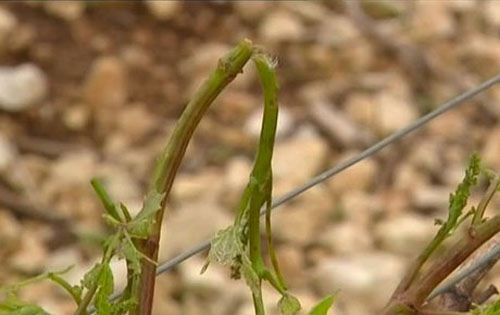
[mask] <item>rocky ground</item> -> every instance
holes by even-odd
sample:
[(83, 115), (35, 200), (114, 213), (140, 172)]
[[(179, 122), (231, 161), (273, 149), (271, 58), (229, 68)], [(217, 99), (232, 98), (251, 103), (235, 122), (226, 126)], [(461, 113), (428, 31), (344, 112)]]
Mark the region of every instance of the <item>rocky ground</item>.
[[(67, 275), (75, 283), (99, 256), (98, 242), (107, 231), (101, 219), (101, 208), (88, 183), (92, 176), (102, 177), (114, 198), (137, 210), (141, 204), (153, 162), (191, 94), (229, 48), (245, 36), (277, 56), (280, 84), (280, 120), (274, 160), (275, 196), (279, 196), (331, 166), (351, 156), (465, 90), (500, 72), (500, 1), (491, 0), (407, 1), (385, 0), (357, 6), (355, 1), (242, 1), (207, 3), (166, 1), (107, 3), (101, 2), (45, 2), (5, 3), (0, 6), (0, 257), (0, 283), (7, 284), (42, 272), (76, 265)], [(468, 155), (477, 150), (491, 167), (500, 171), (500, 89), (496, 87), (386, 149), (282, 206), (273, 218), (278, 255), (291, 288), (307, 309), (320, 297), (340, 289), (334, 314), (371, 315), (385, 302), (413, 256), (435, 232), (434, 218), (445, 216), (448, 195), (461, 178)], [(196, 131), (173, 189), (163, 233), (161, 259), (167, 259), (205, 239), (232, 222), (232, 211), (248, 178), (259, 130), (262, 100), (254, 70), (250, 67), (219, 97)], [(158, 278), (155, 314), (251, 315), (252, 307), (249, 292), (242, 283), (230, 280), (228, 271), (213, 265), (203, 277), (198, 274), (205, 258), (199, 255)], [(21, 292), (22, 297), (36, 301), (55, 314), (69, 314), (74, 305), (59, 290), (44, 282)], [(117, 286), (123, 286), (123, 266), (116, 263)], [(271, 291), (266, 296), (272, 313), (277, 296)], [(500, 205), (494, 200), (492, 212)]]

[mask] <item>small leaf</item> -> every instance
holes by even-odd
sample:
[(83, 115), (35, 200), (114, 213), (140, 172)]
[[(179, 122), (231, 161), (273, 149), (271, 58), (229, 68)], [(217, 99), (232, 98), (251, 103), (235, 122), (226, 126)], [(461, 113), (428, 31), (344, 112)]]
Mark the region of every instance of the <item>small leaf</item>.
[(14, 294), (10, 294), (8, 299), (6, 301), (0, 302), (0, 315), (51, 315), (37, 305), (19, 300)]
[(240, 271), (242, 262), (242, 256), (246, 255), (245, 251), (245, 247), (242, 241), (243, 228), (233, 225), (225, 229), (219, 231), (215, 237), (211, 241), (211, 247), (208, 256), (207, 261), (203, 267), (201, 273), (205, 272), (211, 262), (218, 263), (225, 266), (230, 266), (231, 270), (231, 278), (238, 279), (241, 277)]
[(151, 229), (154, 223), (154, 220), (143, 219), (141, 220), (133, 221), (128, 230), (131, 236), (136, 239), (147, 239), (151, 232)]
[(165, 194), (160, 194), (156, 191), (152, 191), (148, 193), (145, 199), (143, 209), (139, 213), (133, 220), (129, 222), (129, 233), (135, 238), (145, 239), (150, 235), (151, 231), (154, 221), (154, 216), (161, 208), (161, 201)]
[(474, 154), (471, 158), (468, 166), (466, 170), (465, 175), (461, 183), (457, 187), (455, 193), (450, 194), (449, 209), (449, 215), (447, 220), (442, 227), (448, 232), (453, 231), (457, 226), (460, 218), (467, 203), (468, 198), (470, 194), (470, 190), (473, 186), (477, 184), (479, 174), (481, 170), (480, 160), (478, 155)]
[(239, 229), (235, 226), (231, 226), (227, 228), (218, 232), (216, 236), (212, 239), (211, 244), (211, 248), (208, 257), (208, 261), (218, 263), (224, 265), (230, 265), (234, 264), (234, 261), (237, 256), (244, 254), (244, 246), (241, 241), (241, 237), (237, 231)]
[(161, 194), (154, 190), (151, 190), (146, 196), (145, 198), (144, 205), (142, 209), (134, 220), (141, 220), (145, 218), (148, 218), (155, 214), (161, 207), (161, 202), (165, 194), (166, 193)]
[(297, 315), (301, 308), (300, 301), (295, 297), (291, 295), (287, 294), (283, 296), (282, 297), (278, 302), (278, 306), (282, 315)]
[(119, 302), (112, 305), (112, 314), (126, 314), (127, 312), (132, 310), (137, 304), (136, 300), (134, 298), (130, 298)]
[(80, 301), (83, 293), (83, 289), (82, 286), (77, 285), (73, 285), (72, 288), (73, 291), (75, 295), (76, 296), (80, 298)]
[(110, 315), (112, 307), (110, 300), (109, 302), (109, 297), (113, 292), (114, 288), (114, 284), (113, 275), (111, 270), (108, 264), (103, 265), (101, 272), (99, 276), (99, 288), (96, 294), (96, 304), (95, 302), (97, 313), (99, 315)]
[(132, 270), (134, 274), (140, 274), (141, 270), (141, 255), (138, 251), (134, 245), (128, 238), (124, 238), (122, 241), (121, 251), (121, 255), (129, 262), (129, 265)]
[(481, 163), (478, 155), (473, 154), (470, 160), (463, 179), (461, 183), (457, 187), (454, 193), (451, 193), (449, 197), (449, 211), (447, 220), (441, 224), (441, 227), (436, 236), (438, 246), (448, 235), (454, 232), (461, 222), (463, 222), (463, 209), (466, 207), (471, 188), (477, 184), (478, 178), (481, 171)]
[(330, 309), (334, 302), (335, 296), (331, 295), (329, 295), (317, 304), (313, 308), (309, 313), (309, 315), (327, 315), (329, 309)]
[(475, 309), (470, 313), (473, 315), (496, 315), (500, 314), (500, 300), (498, 300), (490, 304), (484, 305), (483, 305)]
[(81, 285), (83, 288), (90, 289), (93, 285), (95, 282), (99, 281), (99, 275), (101, 268), (101, 264), (98, 263), (94, 265), (94, 266), (91, 270), (86, 273), (81, 281)]

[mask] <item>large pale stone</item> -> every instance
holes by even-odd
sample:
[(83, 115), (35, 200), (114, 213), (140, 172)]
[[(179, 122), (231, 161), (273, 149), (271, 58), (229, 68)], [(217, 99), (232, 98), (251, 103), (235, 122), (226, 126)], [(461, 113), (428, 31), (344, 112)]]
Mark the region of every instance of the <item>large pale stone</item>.
[(299, 18), (295, 15), (287, 11), (281, 10), (271, 11), (260, 24), (259, 31), (260, 36), (265, 40), (271, 43), (277, 43), (301, 40), (305, 35), (305, 29)]
[(387, 219), (376, 225), (374, 233), (382, 249), (387, 250), (396, 254), (412, 257), (417, 255), (425, 246), (436, 232), (436, 227), (434, 226), (432, 218), (425, 217), (411, 214), (406, 214), (404, 215)]
[(328, 144), (312, 130), (304, 130), (304, 131), (289, 139), (276, 143), (274, 151), (273, 162), (272, 160), (276, 193), (278, 195), (285, 192), (299, 184), (302, 184), (320, 171), (326, 161), (328, 153)]
[(353, 298), (364, 303), (369, 303), (374, 307), (381, 307), (387, 300), (399, 281), (405, 269), (405, 265), (399, 257), (389, 254), (377, 252), (368, 252), (346, 257), (335, 257), (323, 261), (317, 266), (313, 277), (314, 285), (319, 289), (322, 294), (330, 294), (340, 289), (344, 297)]
[(15, 112), (24, 110), (42, 101), (47, 96), (48, 90), (48, 82), (44, 72), (34, 64), (28, 63), (13, 67), (8, 67), (6, 66), (0, 67), (0, 108), (6, 111)]
[(182, 7), (182, 2), (178, 1), (163, 1), (149, 0), (145, 2), (147, 7), (153, 16), (160, 20), (168, 20), (172, 18), (179, 12)]
[(128, 97), (127, 78), (126, 69), (123, 63), (120, 59), (113, 57), (100, 57), (93, 63), (84, 83), (83, 90), (85, 99), (88, 104), (98, 110), (102, 107), (112, 107), (124, 105)]

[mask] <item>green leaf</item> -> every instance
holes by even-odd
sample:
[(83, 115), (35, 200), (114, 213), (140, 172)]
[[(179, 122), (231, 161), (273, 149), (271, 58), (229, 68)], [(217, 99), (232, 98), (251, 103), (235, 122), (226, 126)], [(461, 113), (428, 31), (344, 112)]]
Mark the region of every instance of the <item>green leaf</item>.
[(24, 302), (20, 300), (13, 294), (9, 294), (9, 298), (6, 301), (0, 302), (0, 315), (50, 315), (50, 314), (37, 305), (32, 303)]
[(237, 231), (240, 230), (238, 226), (231, 226), (227, 228), (218, 232), (216, 236), (212, 239), (211, 244), (211, 248), (208, 257), (208, 261), (218, 263), (222, 265), (233, 265), (235, 258), (243, 254), (244, 254), (244, 246), (241, 241), (241, 233)]
[(443, 224), (442, 229), (443, 233), (448, 233), (453, 231), (457, 227), (460, 222), (460, 218), (463, 214), (463, 210), (467, 204), (468, 198), (470, 194), (470, 190), (473, 186), (477, 184), (479, 174), (481, 170), (481, 165), (479, 155), (473, 154), (470, 160), (463, 179), (461, 183), (457, 187), (454, 193), (450, 194), (449, 203), (449, 213), (447, 221)]
[(93, 285), (95, 283), (99, 281), (99, 276), (101, 268), (101, 264), (98, 263), (94, 265), (94, 266), (91, 270), (86, 273), (81, 281), (81, 285), (83, 288), (90, 289)]
[(500, 314), (500, 300), (498, 300), (494, 302), (493, 303), (481, 306), (473, 310), (471, 314), (474, 315), (496, 315)]
[(149, 219), (135, 220), (130, 223), (132, 223), (128, 229), (129, 232), (132, 237), (136, 239), (146, 239), (151, 233), (152, 227), (154, 223), (154, 219), (152, 217), (149, 221)]
[[(69, 266), (63, 270), (54, 272), (49, 272), (41, 274), (36, 276), (19, 282), (14, 284), (2, 287), (0, 287), (0, 292), (3, 292), (12, 293), (18, 290), (23, 287), (48, 279), (52, 279), (61, 275), (69, 271), (73, 266)], [(66, 281), (62, 280), (59, 284), (63, 283), (69, 286), (69, 285)]]
[(118, 221), (122, 221), (121, 217), (119, 215), (115, 205), (113, 201), (105, 189), (104, 186), (99, 179), (95, 178), (91, 179), (91, 184), (93, 188), (104, 207), (107, 213), (108, 214), (116, 220)]
[(161, 193), (161, 194), (154, 190), (151, 190), (146, 196), (145, 198), (144, 205), (142, 209), (134, 220), (140, 220), (152, 217), (161, 208), (161, 202), (165, 194), (166, 193)]
[(309, 315), (327, 315), (328, 311), (334, 303), (335, 297), (334, 295), (329, 295), (322, 300), (317, 304), (313, 308), (309, 313)]
[(240, 272), (242, 260), (242, 256), (246, 255), (245, 246), (242, 241), (243, 235), (243, 229), (237, 225), (232, 225), (223, 230), (220, 230), (217, 234), (211, 241), (211, 245), (207, 260), (200, 273), (203, 274), (206, 270), (211, 262), (217, 263), (226, 266), (230, 266), (231, 270), (231, 278), (235, 279), (239, 279), (241, 276)]
[(154, 223), (154, 216), (161, 208), (161, 202), (165, 194), (160, 194), (153, 190), (148, 193), (145, 199), (143, 208), (139, 213), (128, 225), (130, 234), (135, 238), (145, 239), (150, 235), (152, 227)]
[(140, 274), (141, 270), (141, 255), (129, 238), (124, 237), (122, 241), (121, 252), (120, 254), (129, 262), (129, 266), (130, 266), (134, 274)]
[(136, 300), (135, 299), (131, 297), (131, 298), (121, 301), (112, 305), (112, 314), (125, 314), (129, 311), (133, 309), (137, 304)]
[(278, 306), (282, 315), (297, 315), (301, 308), (300, 301), (295, 297), (291, 295), (287, 294), (283, 296), (282, 297), (278, 302)]
[[(83, 290), (82, 286), (77, 285), (73, 285), (72, 287), (72, 291), (73, 291), (75, 296), (79, 298), (81, 301), (82, 293), (83, 295)], [(76, 302), (76, 299), (75, 300)]]
[(99, 286), (98, 290), (96, 294), (96, 301), (95, 305), (96, 307), (97, 315), (110, 315), (112, 308), (111, 302), (109, 300), (109, 296), (113, 293), (114, 287), (113, 275), (109, 265), (105, 264), (102, 268), (101, 272), (99, 276)]

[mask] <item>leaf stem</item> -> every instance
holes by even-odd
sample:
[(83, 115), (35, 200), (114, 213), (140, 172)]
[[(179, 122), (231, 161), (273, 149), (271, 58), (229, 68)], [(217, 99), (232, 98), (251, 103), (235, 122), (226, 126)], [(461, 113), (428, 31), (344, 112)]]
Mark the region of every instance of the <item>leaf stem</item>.
[(48, 278), (59, 285), (68, 293), (69, 293), (78, 306), (81, 302), (81, 297), (73, 288), (69, 283), (56, 273), (48, 273)]
[(91, 179), (91, 184), (103, 205), (108, 214), (116, 220), (120, 222), (123, 220), (120, 216), (112, 199), (107, 192), (104, 187), (100, 180), (96, 178)]
[(252, 59), (257, 69), (259, 78), (264, 95), (264, 116), (263, 121), (261, 143), (266, 146), (269, 156), (265, 159), (269, 174), (266, 178), (266, 190), (267, 200), (265, 200), (266, 208), (265, 220), (266, 226), (266, 236), (268, 252), (276, 277), (269, 272), (268, 280), (284, 295), (287, 287), (283, 276), (280, 270), (275, 250), (272, 241), (271, 214), (272, 182), (272, 169), (271, 162), (276, 132), (278, 113), (278, 85), (273, 63), (265, 53), (256, 52)]
[(85, 295), (82, 299), (77, 309), (73, 315), (84, 315), (89, 314), (87, 310), (99, 286), (99, 280), (104, 269), (104, 266), (109, 264), (110, 261), (113, 256), (114, 250), (117, 243), (119, 239), (119, 235), (115, 234), (106, 247), (104, 254), (101, 261), (100, 266), (99, 274), (94, 281), (91, 286), (87, 291)]
[(475, 226), (481, 223), (482, 219), (483, 221), (484, 214), (489, 203), (494, 195), (498, 189), (500, 184), (500, 175), (495, 175), (495, 176), (489, 186), (487, 191), (481, 200), (474, 214), (474, 216), (472, 222), (472, 226)]
[[(147, 240), (139, 242), (139, 250), (153, 261), (157, 261), (161, 226), (167, 197), (171, 189), (173, 181), (192, 135), (202, 116), (216, 97), (240, 72), (251, 56), (253, 49), (252, 43), (248, 40), (244, 40), (220, 60), (216, 69), (209, 78), (201, 87), (188, 104), (178, 121), (163, 152), (158, 159), (155, 166), (153, 178), (149, 188), (159, 193), (164, 193), (161, 203), (161, 209), (156, 215), (151, 235)], [(132, 314), (141, 315), (151, 315), (155, 281), (156, 265), (143, 259), (141, 275), (138, 285), (138, 305)]]
[(279, 267), (277, 256), (274, 247), (272, 240), (271, 217), (271, 206), (270, 201), (267, 202), (265, 218), (266, 224), (266, 231), (267, 245), (270, 257), (271, 262), (276, 275), (277, 280), (282, 290), (287, 290), (287, 286), (283, 276)]

